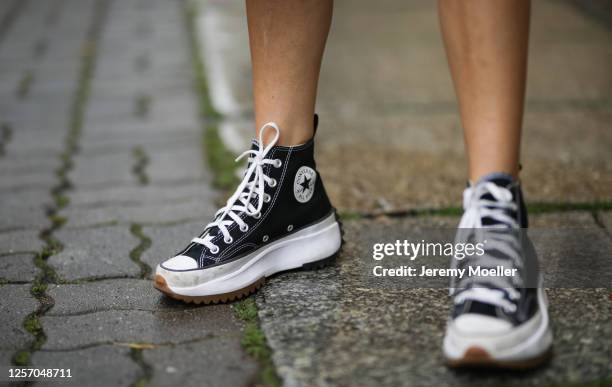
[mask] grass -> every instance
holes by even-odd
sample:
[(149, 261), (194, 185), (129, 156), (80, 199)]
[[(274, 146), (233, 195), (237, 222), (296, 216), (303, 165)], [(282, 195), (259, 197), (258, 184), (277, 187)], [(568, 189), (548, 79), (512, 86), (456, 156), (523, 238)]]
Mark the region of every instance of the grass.
[(234, 160), (235, 156), (231, 151), (227, 150), (223, 142), (218, 133), (217, 127), (213, 123), (205, 126), (205, 131), (203, 139), (203, 145), (208, 164), (214, 172), (213, 182), (214, 186), (226, 192), (236, 187), (238, 183), (238, 179), (236, 175), (237, 164)]
[(143, 349), (141, 348), (132, 347), (130, 350), (130, 356), (133, 362), (139, 365), (142, 370), (142, 375), (135, 381), (131, 385), (131, 387), (143, 387), (147, 385), (151, 379), (153, 374), (153, 371), (151, 366), (145, 362), (143, 355)]
[(34, 80), (34, 74), (31, 70), (27, 70), (23, 75), (18, 85), (16, 92), (17, 97), (21, 99), (23, 99), (27, 97), (29, 93), (32, 84)]
[(130, 228), (131, 234), (138, 238), (140, 242), (133, 250), (131, 250), (129, 255), (131, 260), (139, 266), (140, 270), (140, 278), (144, 279), (148, 278), (152, 268), (141, 260), (141, 255), (150, 247), (152, 242), (150, 238), (145, 235), (142, 230), (142, 226), (139, 224), (132, 224)]
[(149, 113), (152, 100), (151, 96), (147, 94), (139, 94), (135, 99), (134, 114), (138, 117), (142, 118), (146, 118)]
[(150, 181), (146, 172), (146, 168), (149, 163), (149, 158), (146, 152), (142, 146), (137, 146), (133, 148), (132, 152), (135, 162), (132, 171), (138, 180), (139, 184), (143, 185), (147, 185)]
[[(371, 212), (347, 211), (340, 213), (341, 218), (346, 221), (374, 218), (379, 216), (398, 217), (442, 216), (447, 216), (452, 217), (459, 216), (463, 213), (463, 209), (458, 206), (449, 206), (440, 208), (404, 209), (387, 212), (382, 211), (378, 212), (375, 211)], [(591, 212), (612, 210), (612, 202), (606, 201), (595, 201), (593, 202), (583, 202), (567, 203), (555, 202), (543, 203), (545, 202), (527, 204), (527, 208), (529, 215), (577, 211)]]
[(281, 382), (277, 374), (271, 358), (271, 351), (267, 344), (265, 336), (260, 327), (257, 308), (254, 297), (251, 296), (233, 304), (232, 307), (235, 317), (244, 322), (245, 326), (243, 336), (241, 343), (246, 352), (260, 364), (261, 370), (259, 377), (262, 385), (268, 387), (280, 386)]

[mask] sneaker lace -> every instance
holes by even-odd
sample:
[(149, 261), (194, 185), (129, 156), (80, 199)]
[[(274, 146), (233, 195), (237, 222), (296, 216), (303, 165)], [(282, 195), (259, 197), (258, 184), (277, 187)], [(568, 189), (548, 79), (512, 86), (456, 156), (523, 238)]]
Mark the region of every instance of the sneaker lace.
[[(456, 242), (463, 243), (473, 240), (480, 242), (486, 240), (485, 255), (473, 255), (468, 258), (472, 266), (479, 266), (483, 269), (494, 269), (499, 266), (506, 268), (522, 268), (521, 247), (516, 231), (520, 227), (516, 219), (508, 214), (517, 210), (517, 206), (510, 191), (491, 182), (485, 182), (468, 188), (464, 191), (463, 198), (464, 214), (460, 222)], [(457, 280), (456, 287), (449, 289), (456, 305), (468, 300), (478, 301), (501, 307), (505, 310), (511, 312), (516, 310), (515, 301), (519, 299), (521, 295), (516, 289), (520, 287), (520, 276), (498, 276), (483, 278), (472, 276), (467, 276)], [(452, 260), (454, 266), (465, 265), (456, 257)], [(482, 218), (489, 218), (492, 224), (483, 225)], [(499, 252), (495, 255), (487, 254), (486, 250)], [(478, 285), (486, 282), (487, 287)]]
[[(193, 238), (191, 242), (203, 245), (209, 249), (211, 253), (216, 254), (220, 249), (213, 241), (217, 234), (212, 235), (211, 230), (216, 227), (223, 236), (224, 242), (228, 244), (233, 241), (228, 228), (236, 223), (242, 232), (246, 232), (249, 228), (240, 215), (245, 214), (256, 218), (260, 217), (264, 202), (270, 201), (270, 196), (264, 193), (265, 186), (276, 187), (276, 180), (265, 174), (264, 167), (271, 164), (278, 169), (282, 164), (281, 159), (268, 159), (267, 155), (277, 142), (281, 131), (275, 122), (268, 122), (261, 127), (257, 145), (259, 149), (251, 149), (244, 152), (234, 160), (237, 162), (248, 155), (248, 165), (242, 180), (231, 197), (227, 201), (225, 205), (216, 212), (213, 222), (209, 223), (200, 237)], [(270, 128), (274, 130), (274, 136), (266, 146), (263, 141), (264, 133)], [(255, 197), (257, 202), (252, 202)]]

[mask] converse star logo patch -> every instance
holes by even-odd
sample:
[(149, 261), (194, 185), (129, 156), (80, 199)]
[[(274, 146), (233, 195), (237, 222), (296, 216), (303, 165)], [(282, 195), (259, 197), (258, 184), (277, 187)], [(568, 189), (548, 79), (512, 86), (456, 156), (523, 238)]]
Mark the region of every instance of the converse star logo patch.
[(305, 203), (309, 201), (313, 196), (316, 178), (316, 172), (312, 168), (305, 166), (301, 166), (298, 170), (295, 176), (294, 185), (294, 195), (298, 202)]

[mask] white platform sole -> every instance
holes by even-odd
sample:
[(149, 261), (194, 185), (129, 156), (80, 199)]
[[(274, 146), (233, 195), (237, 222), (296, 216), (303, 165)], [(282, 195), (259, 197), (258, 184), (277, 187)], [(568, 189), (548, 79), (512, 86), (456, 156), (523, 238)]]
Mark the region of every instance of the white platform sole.
[(231, 294), (246, 290), (263, 281), (264, 278), (283, 271), (300, 268), (327, 259), (339, 251), (342, 243), (341, 230), (334, 213), (319, 222), (273, 242), (246, 256), (226, 264), (199, 270), (181, 271), (171, 271), (158, 266), (156, 272), (156, 288), (171, 296), (198, 297), (213, 297), (210, 301), (215, 301), (214, 296)]
[(467, 334), (458, 330), (450, 321), (447, 328), (443, 344), (444, 355), (451, 366), (487, 366), (517, 368), (527, 368), (536, 366), (547, 359), (551, 349), (553, 338), (549, 323), (546, 298), (544, 289), (540, 287), (537, 292), (539, 310), (530, 320), (515, 328), (499, 334)]

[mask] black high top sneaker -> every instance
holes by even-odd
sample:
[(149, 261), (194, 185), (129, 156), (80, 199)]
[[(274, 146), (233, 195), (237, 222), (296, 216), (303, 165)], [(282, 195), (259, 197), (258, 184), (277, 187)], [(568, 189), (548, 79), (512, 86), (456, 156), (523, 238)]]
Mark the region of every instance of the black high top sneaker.
[[(267, 277), (279, 272), (292, 269), (318, 267), (331, 262), (341, 247), (341, 228), (327, 195), (320, 176), (317, 172), (313, 154), (314, 140), (310, 140), (304, 144), (288, 147), (275, 145), (279, 137), (280, 129), (274, 122), (264, 124), (260, 132), (259, 141), (253, 140), (252, 148), (237, 158), (248, 157), (248, 164), (242, 181), (235, 192), (198, 237), (192, 239), (190, 244), (175, 256), (157, 266), (154, 287), (169, 296), (186, 302), (203, 303), (213, 303), (230, 301), (247, 295), (259, 288)], [(273, 139), (265, 146), (262, 140), (269, 129), (274, 131)], [(315, 130), (318, 121), (315, 116)]]
[[(452, 313), (448, 322), (443, 344), (443, 352), (450, 366), (455, 367), (469, 366), (507, 368), (528, 368), (535, 367), (546, 361), (551, 353), (552, 339), (546, 300), (539, 273), (537, 256), (531, 242), (527, 236), (527, 216), (520, 185), (510, 175), (495, 173), (485, 177), (464, 191), (464, 211), (457, 234), (457, 242), (483, 243), (483, 255), (475, 254), (460, 260), (454, 257), (451, 264), (454, 268), (465, 269), (465, 277), (453, 279), (450, 290), (453, 301)], [(478, 271), (469, 272), (470, 266)]]

